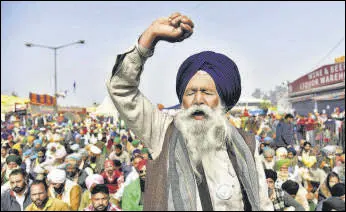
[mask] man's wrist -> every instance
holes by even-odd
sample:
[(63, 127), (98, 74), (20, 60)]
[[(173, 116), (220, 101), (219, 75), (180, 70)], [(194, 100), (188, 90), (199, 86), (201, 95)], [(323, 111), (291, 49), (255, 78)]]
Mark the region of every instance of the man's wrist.
[(152, 56), (154, 52), (154, 48), (156, 43), (154, 42), (154, 38), (153, 34), (149, 33), (146, 31), (139, 37), (138, 41), (136, 45), (139, 52), (143, 57), (147, 58)]
[(143, 47), (149, 49), (154, 49), (155, 46), (158, 41), (156, 38), (155, 33), (151, 30), (149, 29), (145, 31), (141, 36), (138, 43)]

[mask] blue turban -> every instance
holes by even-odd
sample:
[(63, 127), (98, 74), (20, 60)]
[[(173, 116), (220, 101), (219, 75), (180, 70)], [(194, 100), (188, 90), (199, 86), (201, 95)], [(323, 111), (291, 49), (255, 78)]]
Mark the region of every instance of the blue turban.
[(231, 109), (235, 105), (239, 99), (241, 94), (241, 82), (240, 75), (238, 69), (236, 65), (231, 59), (224, 55), (210, 51), (205, 51), (200, 53), (193, 55), (186, 59), (180, 67), (177, 75), (176, 84), (176, 92), (180, 102), (181, 103), (187, 85), (191, 78), (195, 75), (197, 71), (202, 70), (206, 72), (211, 76), (214, 81), (219, 95), (222, 101), (224, 101), (225, 105), (227, 109)]
[(42, 140), (40, 139), (36, 139), (34, 142), (35, 147), (37, 144), (43, 145), (42, 144)]
[(4, 140), (8, 140), (7, 139), (9, 135), (8, 133), (3, 133), (2, 135), (2, 139)]
[(35, 160), (38, 156), (38, 154), (36, 153), (32, 155), (31, 155), (30, 159), (33, 160)]
[(78, 133), (75, 134), (75, 139), (80, 139), (81, 137), (82, 136)]
[(271, 137), (270, 137), (266, 137), (265, 136), (264, 141), (265, 144), (269, 144), (274, 141), (273, 140)]
[(137, 149), (133, 150), (133, 154), (132, 152), (133, 156), (135, 154), (141, 154), (141, 150), (140, 149)]
[(291, 147), (287, 149), (287, 152), (292, 152), (294, 156), (297, 154), (296, 150), (292, 147)]
[(30, 149), (26, 150), (23, 154), (23, 156), (28, 156), (32, 154), (32, 149)]

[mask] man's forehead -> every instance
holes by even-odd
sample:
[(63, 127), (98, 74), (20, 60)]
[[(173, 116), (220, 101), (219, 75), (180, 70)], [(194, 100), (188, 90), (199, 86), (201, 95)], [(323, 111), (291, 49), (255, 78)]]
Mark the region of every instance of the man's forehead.
[(45, 191), (44, 185), (41, 183), (40, 184), (36, 184), (32, 185), (30, 189), (31, 193), (32, 194), (37, 193), (43, 191), (41, 190)]
[(110, 196), (104, 193), (100, 192), (95, 194), (94, 194), (91, 196), (95, 199), (102, 198)]
[(190, 80), (187, 86), (186, 85), (186, 89), (193, 88), (197, 86), (198, 87), (202, 87), (200, 86), (214, 88), (216, 89), (215, 83), (213, 79), (207, 72), (201, 70), (197, 72), (196, 73)]
[(10, 181), (14, 181), (15, 182), (16, 181), (24, 179), (22, 178), (24, 177), (20, 174), (14, 174), (16, 175), (11, 175), (10, 177)]

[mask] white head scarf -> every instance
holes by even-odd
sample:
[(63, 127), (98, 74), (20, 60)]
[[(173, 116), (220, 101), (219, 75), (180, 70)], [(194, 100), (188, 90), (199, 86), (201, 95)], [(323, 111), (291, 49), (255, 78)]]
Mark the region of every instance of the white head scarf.
[(102, 151), (96, 146), (94, 145), (92, 145), (90, 149), (91, 152), (95, 154), (101, 154)]
[(47, 176), (48, 181), (52, 182), (53, 183), (64, 183), (66, 179), (66, 172), (64, 170), (60, 169), (55, 169), (51, 170), (49, 174)]
[(87, 189), (90, 190), (90, 187), (94, 184), (104, 184), (104, 179), (101, 175), (97, 174), (91, 174), (93, 175), (89, 175), (86, 179), (85, 181)]

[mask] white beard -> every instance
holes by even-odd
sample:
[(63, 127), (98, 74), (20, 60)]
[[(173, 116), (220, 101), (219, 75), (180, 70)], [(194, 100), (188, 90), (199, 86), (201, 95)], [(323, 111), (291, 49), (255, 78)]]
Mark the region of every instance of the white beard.
[(269, 162), (264, 159), (263, 161), (264, 163), (264, 168), (267, 169), (274, 169), (275, 165), (275, 160), (274, 160), (270, 162)]
[[(231, 133), (229, 129), (228, 124), (229, 124), (224, 112), (223, 107), (220, 106), (214, 109), (212, 109), (205, 105), (198, 106), (194, 105), (187, 109), (183, 109), (179, 112), (177, 114), (174, 121), (177, 128), (182, 134), (185, 139), (186, 144), (189, 154), (193, 171), (194, 171), (199, 179), (200, 181), (200, 175), (196, 168), (201, 162), (204, 157), (209, 155), (216, 154), (217, 151), (221, 150), (222, 147), (225, 147), (225, 140), (231, 138)], [(203, 120), (195, 120), (192, 115), (197, 110), (205, 112), (205, 116)], [(207, 160), (203, 161), (203, 166), (209, 166), (211, 161)]]

